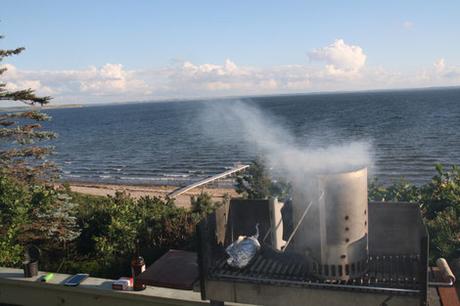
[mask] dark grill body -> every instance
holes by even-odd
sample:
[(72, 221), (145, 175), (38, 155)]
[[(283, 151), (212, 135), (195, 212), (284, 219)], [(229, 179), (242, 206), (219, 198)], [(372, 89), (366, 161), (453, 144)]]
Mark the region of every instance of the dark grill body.
[[(250, 224), (261, 223), (261, 238), (270, 227), (264, 223), (270, 222), (264, 215), (262, 207), (269, 201), (232, 200), (230, 206), (222, 207), (199, 225), (200, 248), (199, 255), (202, 299), (268, 305), (426, 305), (427, 295), (428, 241), (427, 231), (422, 221), (418, 205), (406, 203), (369, 203), (369, 255), (366, 261), (341, 269), (327, 265), (309, 267), (302, 256), (275, 251), (268, 245), (263, 245), (259, 253), (248, 266), (241, 270), (232, 268), (227, 265), (224, 250), (233, 237), (243, 234), (251, 234)], [(341, 273), (351, 273), (353, 268), (363, 270), (363, 276), (345, 281), (321, 279), (314, 277), (316, 271), (310, 269), (322, 269), (322, 274), (335, 276)], [(245, 226), (240, 227), (241, 207), (246, 208)]]

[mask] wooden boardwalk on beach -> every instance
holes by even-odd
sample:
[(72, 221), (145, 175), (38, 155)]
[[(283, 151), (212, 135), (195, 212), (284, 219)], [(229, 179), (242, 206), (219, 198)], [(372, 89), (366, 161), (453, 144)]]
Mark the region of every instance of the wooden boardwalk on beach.
[(225, 177), (235, 173), (243, 170), (249, 167), (249, 165), (240, 165), (224, 172), (215, 175), (204, 179), (184, 187), (180, 187), (167, 195), (171, 198), (174, 198), (190, 190), (195, 188)]

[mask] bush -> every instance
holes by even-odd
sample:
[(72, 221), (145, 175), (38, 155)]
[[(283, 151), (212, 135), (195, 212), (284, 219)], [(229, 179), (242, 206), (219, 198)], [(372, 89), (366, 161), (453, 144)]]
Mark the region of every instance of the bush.
[(214, 202), (210, 194), (203, 192), (197, 196), (193, 196), (191, 199), (191, 203), (192, 211), (202, 217), (204, 217), (209, 214), (211, 213), (217, 208), (221, 206), (230, 201), (230, 197), (229, 194), (224, 194), (223, 198), (221, 202)]
[(424, 211), (424, 215), (430, 220), (436, 217), (440, 213), (453, 208), (458, 215), (460, 212), (460, 168), (456, 166), (452, 167), (451, 171), (445, 171), (441, 165), (436, 165), (437, 174), (432, 179), (430, 183), (421, 187), (422, 197), (421, 203)]
[(82, 271), (102, 277), (116, 278), (122, 275), (129, 275), (130, 261), (138, 240), (141, 252), (148, 263), (153, 261), (162, 255), (170, 248), (192, 249), (195, 245), (194, 232), (196, 224), (200, 219), (200, 214), (194, 213), (183, 208), (176, 207), (173, 200), (168, 199), (164, 200), (156, 197), (143, 197), (136, 200), (124, 193), (117, 192), (115, 196), (102, 197), (86, 196), (74, 193), (74, 199), (79, 205), (78, 223), (82, 233), (76, 242), (76, 252), (73, 256), (72, 261), (66, 261), (62, 268), (69, 273), (77, 271)]
[(0, 265), (19, 266), (23, 259), (23, 247), (28, 244), (34, 244), (44, 251), (43, 256), (54, 256), (66, 251), (68, 243), (76, 239), (80, 233), (76, 223), (75, 206), (64, 192), (51, 186), (34, 184), (28, 185), (9, 176), (0, 175), (0, 219), (2, 226), (0, 230)]
[(197, 196), (192, 196), (191, 201), (192, 211), (201, 215), (205, 215), (210, 213), (216, 208), (214, 203), (213, 202), (210, 195), (206, 193), (201, 193)]
[(460, 247), (460, 215), (457, 208), (450, 207), (439, 213), (432, 219), (427, 219), (426, 222), (430, 236), (430, 256), (432, 260), (434, 260), (440, 257), (444, 257), (448, 259), (454, 259)]
[(243, 198), (252, 199), (265, 199), (269, 197), (277, 197), (283, 199), (287, 197), (290, 193), (291, 185), (281, 180), (272, 180), (264, 161), (260, 158), (255, 159), (250, 166), (250, 167), (236, 177), (236, 182), (235, 189)]
[(194, 200), (196, 209), (192, 210), (176, 207), (173, 200), (154, 197), (143, 197), (137, 200), (124, 193), (117, 192), (115, 196), (91, 196), (71, 192), (68, 186), (57, 188), (51, 186), (34, 184), (29, 186), (10, 177), (0, 175), (0, 221), (2, 225), (0, 229), (0, 266), (20, 266), (23, 259), (24, 245), (33, 244), (42, 249), (42, 256), (40, 260), (40, 268), (44, 270), (72, 273), (85, 272), (95, 276), (116, 278), (123, 275), (130, 275), (130, 261), (138, 241), (142, 254), (149, 263), (162, 255), (170, 248), (191, 249), (196, 248), (195, 227), (200, 218), (210, 211), (214, 205), (208, 195), (203, 194)]
[(379, 201), (386, 202), (384, 201), (401, 202), (420, 202), (421, 198), (421, 193), (419, 188), (404, 179), (400, 179), (400, 180), (391, 185), (387, 187), (378, 184), (377, 180), (370, 182), (368, 189), (368, 197), (370, 201)]
[(6, 176), (0, 176), (0, 222), (1, 226), (0, 231), (0, 265), (5, 266), (17, 266), (21, 263), (23, 248), (18, 242), (22, 227), (29, 222), (28, 214), (29, 208), (29, 200), (30, 196), (25, 187), (19, 184), (12, 179)]

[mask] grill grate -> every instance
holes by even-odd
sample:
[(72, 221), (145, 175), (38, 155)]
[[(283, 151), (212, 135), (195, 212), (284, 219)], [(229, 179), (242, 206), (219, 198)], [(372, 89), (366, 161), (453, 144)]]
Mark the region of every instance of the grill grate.
[[(226, 263), (225, 247), (232, 242), (234, 237), (251, 233), (254, 224), (259, 223), (262, 237), (270, 226), (265, 214), (256, 209), (268, 206), (268, 200), (241, 200), (221, 207), (202, 221), (198, 226), (199, 240), (199, 258), (202, 299), (254, 304), (270, 304), (269, 298), (259, 293), (279, 285), (277, 292), (288, 295), (292, 287), (296, 293), (300, 287), (309, 291), (302, 296), (314, 296), (320, 300), (323, 294), (317, 291), (328, 289), (338, 292), (327, 297), (331, 300), (338, 299), (336, 304), (354, 305), (353, 298), (347, 302), (340, 297), (353, 297), (354, 293), (366, 293), (366, 298), (373, 299), (372, 295), (380, 295), (399, 296), (403, 306), (410, 300), (422, 305), (427, 305), (428, 234), (422, 219), (419, 206), (413, 203), (368, 202), (369, 229), (368, 236), (368, 258), (364, 261), (340, 265), (315, 265), (307, 260), (302, 254), (295, 252), (278, 252), (270, 243), (263, 245), (251, 264), (240, 270), (229, 267)], [(241, 206), (242, 214), (237, 216), (231, 212), (235, 210), (235, 203)], [(244, 286), (244, 284), (253, 284), (262, 286)], [(250, 290), (254, 290), (254, 295), (249, 295)], [(238, 290), (245, 294), (238, 295)]]
[(265, 284), (288, 286), (294, 286), (337, 289), (341, 289), (345, 290), (350, 289), (364, 291), (391, 291), (395, 293), (419, 293), (423, 286), (419, 278), (421, 263), (419, 255), (372, 256), (369, 257), (367, 262), (368, 268), (367, 272), (360, 278), (354, 278), (347, 281), (331, 280), (324, 280), (313, 277), (306, 265), (295, 261), (288, 262), (266, 257), (262, 254), (259, 254), (250, 265), (243, 269), (235, 269), (228, 266), (225, 258), (219, 259), (209, 270), (208, 275), (209, 279), (219, 280), (240, 281)]

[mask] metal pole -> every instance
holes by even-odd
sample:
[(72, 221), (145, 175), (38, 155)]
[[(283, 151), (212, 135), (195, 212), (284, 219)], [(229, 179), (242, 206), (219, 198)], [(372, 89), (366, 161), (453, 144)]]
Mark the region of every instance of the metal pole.
[[(313, 203), (313, 200), (310, 202), (305, 210), (296, 226), (288, 239), (282, 251), (283, 253), (287, 248), (287, 247), (290, 243), (293, 237), (296, 233), (301, 224), (302, 223), (310, 208)], [(321, 200), (324, 194), (324, 192), (323, 191), (318, 199), (319, 202)]]

